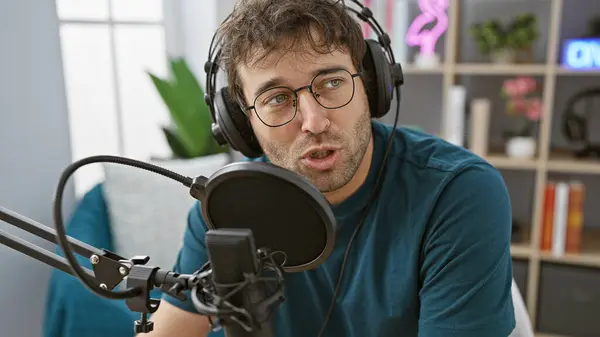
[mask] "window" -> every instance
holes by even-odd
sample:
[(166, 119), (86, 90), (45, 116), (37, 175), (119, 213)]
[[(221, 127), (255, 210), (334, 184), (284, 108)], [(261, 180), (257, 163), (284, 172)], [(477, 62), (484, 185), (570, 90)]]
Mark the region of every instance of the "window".
[[(107, 154), (123, 156), (147, 161), (154, 157), (166, 157), (171, 153), (160, 128), (169, 123), (169, 114), (146, 72), (151, 72), (162, 77), (168, 73), (168, 65), (165, 36), (163, 0), (56, 0), (57, 12), (59, 18), (64, 74), (69, 112), (72, 155), (74, 161), (93, 155)], [(80, 196), (103, 179), (102, 164), (92, 164), (78, 170), (73, 177), (77, 195)]]

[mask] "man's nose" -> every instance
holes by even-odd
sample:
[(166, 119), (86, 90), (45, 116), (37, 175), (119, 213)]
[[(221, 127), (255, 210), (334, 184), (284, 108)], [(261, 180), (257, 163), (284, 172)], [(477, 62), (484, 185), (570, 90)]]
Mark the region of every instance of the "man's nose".
[(302, 131), (315, 134), (319, 134), (325, 131), (329, 125), (329, 122), (327, 118), (327, 110), (318, 103), (309, 90), (298, 92), (298, 112), (302, 122)]

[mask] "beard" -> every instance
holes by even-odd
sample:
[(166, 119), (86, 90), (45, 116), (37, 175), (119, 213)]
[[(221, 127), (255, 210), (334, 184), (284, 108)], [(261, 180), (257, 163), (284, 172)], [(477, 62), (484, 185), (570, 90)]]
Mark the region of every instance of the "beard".
[[(304, 177), (323, 193), (334, 191), (344, 186), (353, 178), (363, 159), (369, 144), (371, 136), (371, 122), (367, 107), (356, 123), (348, 130), (333, 131), (329, 130), (319, 135), (310, 134), (298, 140), (292, 145), (269, 141), (256, 136), (267, 158), (274, 164), (292, 171)], [(308, 148), (320, 144), (339, 146), (339, 158), (334, 167), (326, 171), (312, 171), (301, 163), (301, 156)]]

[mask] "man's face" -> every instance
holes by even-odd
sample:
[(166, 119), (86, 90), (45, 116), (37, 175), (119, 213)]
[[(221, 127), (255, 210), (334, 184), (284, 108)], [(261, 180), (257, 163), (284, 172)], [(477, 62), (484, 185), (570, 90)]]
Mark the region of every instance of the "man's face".
[[(323, 193), (334, 191), (344, 186), (351, 180), (362, 161), (371, 139), (371, 126), (367, 99), (362, 80), (358, 76), (350, 77), (357, 72), (349, 55), (341, 50), (328, 54), (301, 52), (273, 53), (260, 63), (252, 66), (239, 66), (239, 73), (247, 106), (256, 105), (258, 110), (249, 110), (249, 118), (256, 136), (264, 152), (272, 163), (291, 170), (305, 177)], [(297, 92), (297, 98), (289, 91), (273, 90), (268, 94), (258, 95), (267, 88), (285, 86), (293, 90), (310, 85), (312, 80), (315, 96), (307, 88)], [(274, 123), (284, 111), (297, 109), (295, 115), (289, 123), (276, 127), (267, 126), (263, 122), (274, 125), (281, 123)], [(333, 109), (324, 108), (317, 99), (326, 106), (331, 107), (328, 102), (337, 103), (341, 100), (350, 102), (343, 106), (335, 105)], [(354, 84), (353, 96), (340, 93), (342, 87), (351, 89)], [(337, 72), (330, 76), (327, 69), (342, 68), (348, 72)], [(317, 73), (321, 74), (313, 82)]]

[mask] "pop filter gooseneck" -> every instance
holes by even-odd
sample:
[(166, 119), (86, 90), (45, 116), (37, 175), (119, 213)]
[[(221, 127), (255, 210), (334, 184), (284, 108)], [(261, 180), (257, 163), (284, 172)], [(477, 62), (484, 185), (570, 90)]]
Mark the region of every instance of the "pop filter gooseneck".
[[(290, 171), (267, 163), (247, 162), (229, 164), (216, 172), (209, 178), (202, 176), (194, 178), (181, 175), (158, 166), (133, 159), (107, 155), (101, 155), (84, 158), (73, 163), (62, 172), (56, 189), (53, 211), (56, 228), (56, 241), (63, 251), (71, 274), (76, 277), (90, 290), (100, 296), (111, 299), (126, 299), (131, 309), (142, 313), (142, 319), (136, 322), (136, 331), (147, 332), (152, 330), (153, 323), (147, 319), (147, 314), (155, 311), (161, 301), (149, 298), (149, 290), (156, 286), (173, 286), (167, 292), (180, 298), (179, 290), (192, 289), (194, 305), (205, 315), (225, 316), (237, 314), (252, 320), (252, 314), (229, 303), (229, 308), (199, 301), (197, 293), (203, 292), (215, 297), (211, 292), (217, 285), (210, 281), (211, 270), (206, 270), (208, 264), (192, 275), (160, 271), (158, 267), (140, 267), (143, 274), (128, 278), (128, 288), (122, 291), (113, 291), (86, 272), (76, 259), (67, 235), (62, 215), (62, 199), (67, 182), (77, 169), (93, 163), (106, 162), (136, 167), (156, 173), (179, 182), (188, 188), (191, 196), (201, 201), (203, 217), (210, 228), (215, 229), (245, 228), (255, 232), (255, 243), (262, 257), (271, 259), (271, 263), (264, 263), (262, 267), (275, 271), (278, 277), (270, 278), (252, 277), (252, 283), (271, 280), (277, 283), (277, 289), (265, 299), (264, 303), (276, 303), (279, 297), (282, 279), (280, 271), (300, 271), (316, 268), (329, 257), (334, 245), (336, 222), (329, 204), (321, 193), (305, 179)], [(111, 260), (120, 263), (132, 263), (134, 269), (148, 260), (140, 261), (127, 260), (107, 251)], [(247, 290), (247, 294), (263, 296), (263, 292)], [(264, 316), (268, 311), (253, 309)], [(253, 240), (246, 234), (245, 240)], [(253, 246), (250, 241), (246, 248)], [(214, 238), (219, 239), (214, 231)]]
[(335, 218), (328, 202), (322, 193), (306, 180), (292, 171), (268, 163), (258, 162), (240, 162), (227, 165), (214, 173), (204, 184), (204, 193), (195, 197), (201, 200), (203, 217), (210, 229), (239, 228), (250, 228), (254, 234), (257, 248), (265, 248), (274, 255), (274, 259), (282, 263), (283, 270), (287, 272), (299, 272), (315, 268), (328, 258), (334, 246), (336, 226)]
[[(283, 252), (284, 271), (297, 271), (315, 268), (329, 257), (334, 245), (336, 221), (329, 204), (321, 193), (305, 179), (290, 171), (267, 163), (250, 162), (229, 164), (217, 171), (209, 178), (201, 176), (194, 179), (176, 173), (155, 165), (129, 158), (107, 155), (99, 155), (84, 158), (73, 163), (63, 170), (55, 191), (53, 209), (57, 243), (63, 251), (72, 273), (90, 290), (96, 294), (109, 299), (126, 299), (139, 295), (139, 289), (129, 288), (122, 291), (114, 291), (103, 288), (98, 282), (88, 275), (77, 261), (68, 241), (62, 213), (62, 204), (64, 191), (69, 178), (81, 167), (94, 163), (105, 162), (131, 166), (156, 173), (179, 182), (190, 189), (190, 195), (201, 201), (205, 220), (210, 228), (249, 228), (256, 232), (254, 236), (258, 247), (265, 248), (272, 253)], [(275, 254), (273, 258), (279, 261), (279, 257)], [(303, 243), (301, 238), (308, 238)]]

